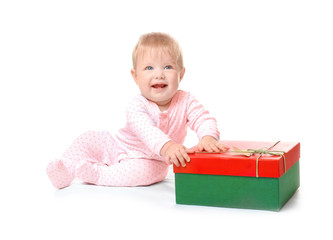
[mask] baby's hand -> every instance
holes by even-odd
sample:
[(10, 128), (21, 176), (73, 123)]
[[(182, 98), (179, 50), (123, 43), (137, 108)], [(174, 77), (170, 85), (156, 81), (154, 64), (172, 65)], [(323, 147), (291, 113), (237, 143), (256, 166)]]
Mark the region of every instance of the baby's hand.
[(223, 151), (223, 152), (228, 150), (230, 148), (222, 144), (223, 143), (219, 141), (214, 138), (215, 137), (210, 136), (206, 135), (208, 136), (204, 136), (198, 144), (197, 147), (199, 152), (200, 151), (205, 151), (203, 150), (210, 152), (218, 152)]
[(186, 166), (186, 162), (190, 162), (190, 157), (189, 159), (188, 153), (194, 153), (194, 150), (187, 149), (187, 148), (180, 144), (177, 144), (171, 141), (169, 141), (162, 147), (161, 151), (161, 155), (166, 157), (166, 162), (167, 164), (171, 164), (174, 163), (178, 168), (181, 164), (184, 168)]

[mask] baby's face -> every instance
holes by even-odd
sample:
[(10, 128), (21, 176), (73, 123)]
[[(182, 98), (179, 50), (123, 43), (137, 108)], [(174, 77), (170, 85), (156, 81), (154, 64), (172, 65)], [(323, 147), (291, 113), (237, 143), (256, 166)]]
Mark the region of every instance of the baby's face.
[(176, 63), (176, 59), (166, 52), (153, 49), (152, 51), (146, 51), (142, 55), (138, 57), (137, 61), (136, 68), (131, 71), (133, 77), (135, 81), (139, 87), (142, 95), (147, 98), (147, 99), (156, 103), (162, 111), (167, 109), (169, 107), (171, 100), (177, 91), (178, 89), (179, 83), (183, 77), (185, 69), (179, 69)]

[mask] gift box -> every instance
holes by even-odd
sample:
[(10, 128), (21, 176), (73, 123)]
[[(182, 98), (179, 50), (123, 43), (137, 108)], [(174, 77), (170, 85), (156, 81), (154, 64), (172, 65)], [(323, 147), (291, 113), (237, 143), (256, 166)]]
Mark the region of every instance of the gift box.
[(175, 177), (176, 203), (180, 204), (243, 208), (257, 209), (278, 211), (291, 197), (299, 187), (300, 183), (299, 171), (300, 143), (282, 142), (262, 142), (240, 141), (222, 141), (224, 145), (228, 146), (230, 150), (224, 153), (217, 153), (197, 152), (193, 154), (189, 154), (191, 161), (184, 167), (179, 167), (173, 166)]

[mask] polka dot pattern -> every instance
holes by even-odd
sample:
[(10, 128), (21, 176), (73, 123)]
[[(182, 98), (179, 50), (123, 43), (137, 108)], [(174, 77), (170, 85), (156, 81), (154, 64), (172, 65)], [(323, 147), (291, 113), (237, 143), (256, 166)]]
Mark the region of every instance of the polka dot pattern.
[(94, 164), (87, 162), (80, 164), (77, 170), (77, 177), (81, 180), (88, 183), (105, 186), (137, 186), (150, 185), (162, 181), (166, 177), (168, 172), (169, 166), (163, 162), (154, 160), (144, 159), (127, 159), (129, 160), (124, 160), (114, 165), (109, 166), (97, 164)]
[(70, 185), (74, 178), (74, 176), (70, 175), (66, 167), (61, 160), (55, 160), (50, 163), (49, 164), (47, 168), (47, 173), (52, 183), (55, 187), (60, 189), (66, 187)]

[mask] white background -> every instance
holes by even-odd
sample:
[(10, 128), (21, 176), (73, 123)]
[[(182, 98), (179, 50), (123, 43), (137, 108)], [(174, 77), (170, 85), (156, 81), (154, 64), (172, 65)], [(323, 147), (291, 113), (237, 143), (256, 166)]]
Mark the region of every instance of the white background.
[[(332, 236), (332, 126), (333, 34), (333, 10), (331, 1), (296, 1), (292, 0), (266, 1), (195, 1), (143, 1), (0, 1), (0, 161), (0, 199), (1, 239), (22, 239), (42, 237), (46, 239), (144, 239), (192, 239), (288, 239), (304, 237), (327, 239)], [(140, 35), (152, 31), (167, 32), (176, 38), (183, 48), (186, 73), (180, 88), (192, 92), (217, 119), (223, 140), (301, 141), (301, 187), (280, 212), (176, 205), (174, 193), (174, 177), (172, 171), (165, 181), (150, 187), (128, 188), (110, 188), (87, 185), (77, 182), (64, 190), (56, 190), (48, 180), (45, 170), (49, 161), (60, 156), (74, 139), (86, 130), (104, 130), (115, 131), (124, 124), (126, 103), (139, 92), (130, 75), (132, 50)], [(185, 145), (190, 146), (196, 143), (196, 136), (190, 133)]]

